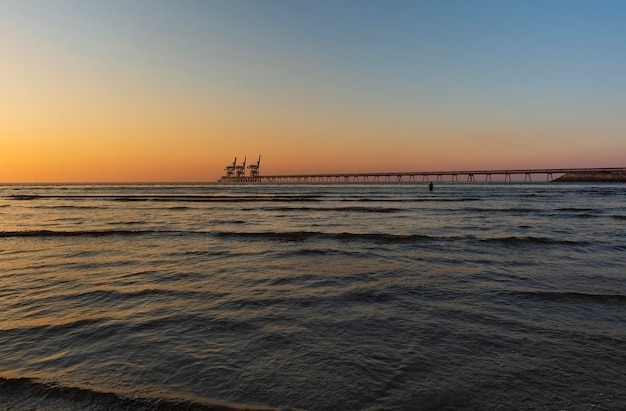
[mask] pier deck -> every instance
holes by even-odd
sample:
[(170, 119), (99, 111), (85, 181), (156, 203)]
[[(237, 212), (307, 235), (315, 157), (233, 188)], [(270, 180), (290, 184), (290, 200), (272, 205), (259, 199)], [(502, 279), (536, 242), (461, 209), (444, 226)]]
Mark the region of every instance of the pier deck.
[(532, 176), (545, 176), (545, 181), (552, 181), (555, 175), (561, 175), (567, 173), (611, 173), (626, 172), (626, 167), (611, 167), (609, 168), (564, 168), (542, 169), (463, 170), (453, 171), (429, 171), (407, 172), (359, 173), (332, 173), (310, 174), (274, 175), (262, 175), (238, 177), (222, 177), (217, 181), (223, 183), (369, 183), (411, 182), (448, 181), (460, 181), (475, 182), (478, 176), (483, 177), (485, 182), (493, 181), (492, 176), (502, 176), (504, 181), (512, 181), (512, 176), (523, 176), (526, 182), (532, 181)]

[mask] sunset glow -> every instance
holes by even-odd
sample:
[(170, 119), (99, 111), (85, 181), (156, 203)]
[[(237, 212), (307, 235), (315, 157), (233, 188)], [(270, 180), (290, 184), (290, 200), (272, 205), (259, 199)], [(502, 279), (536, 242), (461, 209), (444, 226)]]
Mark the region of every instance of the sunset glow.
[(624, 166), (626, 155), (626, 3), (615, 1), (538, 1), (516, 2), (486, 1), (342, 1), (132, 1), (83, 2), (73, 1), (8, 1), (0, 2), (0, 160), (0, 182), (54, 182), (215, 181), (235, 156), (252, 160), (263, 154), (262, 174), (441, 170), (445, 169), (551, 167), (597, 167)]

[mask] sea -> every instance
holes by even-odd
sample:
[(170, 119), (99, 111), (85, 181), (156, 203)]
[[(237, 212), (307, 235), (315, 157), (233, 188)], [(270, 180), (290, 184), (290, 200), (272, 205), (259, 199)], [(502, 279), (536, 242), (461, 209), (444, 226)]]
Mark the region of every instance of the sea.
[(432, 192), (424, 182), (380, 184), (0, 184), (0, 409), (5, 410), (535, 410), (626, 410), (626, 184), (488, 182), (436, 182)]

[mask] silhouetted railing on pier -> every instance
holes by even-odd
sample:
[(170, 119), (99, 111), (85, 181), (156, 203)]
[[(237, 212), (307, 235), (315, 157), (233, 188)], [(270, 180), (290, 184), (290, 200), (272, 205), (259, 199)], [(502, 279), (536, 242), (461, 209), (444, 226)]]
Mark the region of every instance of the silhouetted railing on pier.
[(400, 182), (459, 181), (476, 182), (478, 177), (482, 177), (487, 182), (494, 181), (492, 176), (501, 176), (505, 182), (512, 181), (512, 176), (524, 176), (524, 182), (531, 182), (533, 176), (545, 176), (545, 181), (552, 181), (555, 175), (560, 175), (568, 173), (595, 173), (626, 172), (626, 166), (616, 168), (565, 168), (543, 169), (483, 170), (435, 171), (405, 172), (363, 173), (336, 173), (314, 174), (272, 175), (237, 177), (222, 177), (218, 181), (224, 183), (383, 183)]

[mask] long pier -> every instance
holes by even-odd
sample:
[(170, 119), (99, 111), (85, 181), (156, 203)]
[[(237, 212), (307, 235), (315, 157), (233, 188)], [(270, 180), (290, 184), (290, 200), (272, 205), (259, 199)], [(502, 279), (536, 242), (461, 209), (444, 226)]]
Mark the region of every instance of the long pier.
[(389, 183), (443, 181), (459, 182), (464, 181), (469, 182), (484, 181), (489, 182), (493, 181), (493, 176), (501, 176), (506, 183), (512, 181), (512, 176), (524, 176), (524, 182), (533, 182), (532, 176), (544, 176), (546, 182), (552, 181), (555, 174), (560, 175), (568, 173), (626, 173), (626, 167), (611, 167), (609, 168), (563, 168), (541, 169), (516, 169), (482, 170), (432, 171), (402, 172), (360, 173), (334, 173), (312, 174), (270, 175), (236, 176), (227, 176), (220, 178), (217, 182), (226, 183)]

